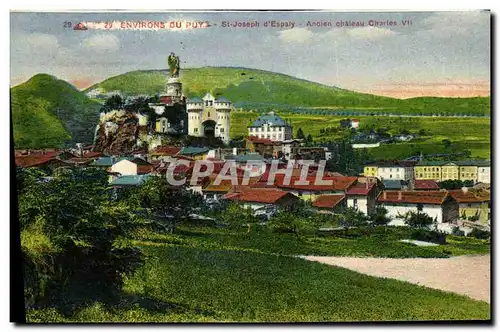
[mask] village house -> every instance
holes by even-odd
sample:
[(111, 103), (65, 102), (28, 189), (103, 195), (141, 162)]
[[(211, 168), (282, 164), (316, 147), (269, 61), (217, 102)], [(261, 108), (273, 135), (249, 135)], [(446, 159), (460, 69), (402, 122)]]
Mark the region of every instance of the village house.
[(449, 192), (452, 197), (458, 202), (459, 206), (459, 216), (461, 220), (468, 220), (477, 222), (483, 224), (488, 224), (490, 220), (490, 195), (485, 191), (480, 191), (470, 190), (465, 187), (457, 190), (450, 190)]
[(347, 207), (351, 207), (359, 211), (364, 213), (365, 215), (369, 215), (375, 212), (376, 200), (378, 192), (376, 184), (374, 183), (364, 182), (366, 183), (357, 183), (349, 188), (345, 193), (347, 200)]
[(283, 155), (281, 142), (272, 140), (267, 138), (260, 138), (256, 136), (248, 136), (245, 142), (247, 148), (250, 152), (257, 153), (267, 158), (275, 158), (275, 159), (279, 158)]
[(157, 146), (156, 148), (149, 152), (149, 160), (151, 161), (155, 161), (159, 160), (163, 161), (168, 162), (172, 161), (177, 154), (181, 151), (181, 148), (173, 146)]
[(345, 209), (347, 205), (346, 199), (344, 194), (335, 194), (331, 195), (321, 195), (317, 196), (315, 200), (312, 203), (312, 205), (318, 212), (328, 214), (333, 214), (342, 213)]
[(206, 159), (209, 151), (209, 149), (205, 147), (183, 147), (178, 153), (177, 155), (186, 156), (194, 159), (195, 160), (202, 160)]
[(254, 211), (271, 208), (278, 206), (282, 206), (287, 207), (292, 206), (297, 203), (299, 199), (294, 195), (288, 192), (274, 189), (258, 188), (245, 188), (237, 192), (232, 192), (227, 194), (222, 198), (232, 201), (242, 203), (244, 208), (248, 208)]
[(420, 213), (424, 213), (428, 215), (439, 223), (456, 223), (459, 216), (459, 209), (457, 201), (446, 191), (384, 191), (377, 197), (377, 204), (387, 209), (387, 216), (395, 220), (396, 224), (402, 224), (405, 215), (409, 212)]
[(430, 180), (415, 180), (413, 183), (413, 189), (419, 191), (433, 191), (440, 190), (440, 186), (439, 185), (436, 181)]
[(481, 183), (490, 184), (491, 180), (491, 176), (490, 174), (491, 170), (489, 160), (487, 164), (479, 165), (478, 168), (478, 175), (477, 182)]
[(364, 166), (364, 176), (374, 176), (378, 178), (383, 181), (386, 180), (398, 180), (409, 181), (414, 179), (414, 169), (416, 162), (408, 160), (403, 160), (399, 161), (395, 161), (379, 162)]
[(123, 159), (115, 163), (110, 167), (110, 171), (114, 173), (119, 173), (122, 175), (137, 175), (146, 174), (150, 173), (154, 169), (152, 164), (140, 158), (135, 158), (131, 159)]
[(274, 185), (278, 188), (289, 192), (297, 196), (303, 200), (313, 201), (317, 196), (327, 194), (344, 194), (350, 187), (356, 183), (358, 177), (323, 177), (324, 181), (330, 180), (334, 182), (330, 185), (324, 184), (315, 185), (316, 176), (307, 176), (305, 181), (309, 181), (309, 185), (296, 183), (299, 181), (299, 177), (292, 177), (290, 183), (286, 184), (284, 175), (279, 177), (277, 177)]
[(293, 133), (293, 129), (292, 125), (288, 123), (279, 116), (273, 112), (269, 112), (268, 114), (259, 116), (248, 128), (248, 136), (255, 136), (259, 138), (269, 139), (273, 141), (282, 141), (291, 140)]
[(478, 182), (489, 183), (490, 179), (490, 162), (487, 160), (463, 160), (461, 161), (420, 161), (415, 167), (415, 179), (420, 180), (433, 180), (437, 181), (456, 180)]

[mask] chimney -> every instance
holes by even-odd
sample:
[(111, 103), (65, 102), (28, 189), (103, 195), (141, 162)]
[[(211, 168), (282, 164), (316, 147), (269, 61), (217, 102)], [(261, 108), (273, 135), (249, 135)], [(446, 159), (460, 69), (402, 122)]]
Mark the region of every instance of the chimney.
[(237, 154), (237, 147), (233, 147), (232, 152), (235, 157)]
[(463, 193), (464, 193), (464, 194), (468, 192), (468, 188), (464, 186), (464, 187), (461, 188)]
[(385, 191), (383, 191), (383, 199), (386, 200), (387, 198), (387, 192)]
[(402, 200), (402, 191), (399, 191), (398, 194), (398, 200)]

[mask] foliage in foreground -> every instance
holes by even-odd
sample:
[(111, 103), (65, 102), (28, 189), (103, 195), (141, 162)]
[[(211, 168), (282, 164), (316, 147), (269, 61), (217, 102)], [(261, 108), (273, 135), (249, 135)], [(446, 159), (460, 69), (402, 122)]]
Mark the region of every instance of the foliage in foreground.
[(40, 172), (27, 169), (18, 169), (17, 182), (19, 205), (19, 216), (25, 284), (25, 299), (28, 307), (56, 306), (70, 311), (80, 304), (102, 298), (113, 298), (121, 289), (124, 275), (132, 273), (142, 262), (142, 255), (139, 249), (131, 245), (128, 236), (130, 229), (131, 218), (128, 206), (111, 200), (111, 196), (106, 186), (108, 177), (105, 172), (98, 170), (69, 169), (58, 173), (49, 181), (40, 181)]
[(62, 321), (99, 322), (103, 321), (156, 322), (168, 321), (273, 322), (297, 322), (423, 320), (488, 319), (490, 309), (487, 303), (474, 301), (463, 296), (430, 289), (395, 280), (375, 278), (347, 270), (291, 257), (238, 251), (212, 250), (167, 245), (143, 247), (148, 258), (145, 266), (132, 277), (126, 280), (124, 290), (137, 296), (133, 302), (115, 306), (98, 304), (85, 308), (71, 316), (64, 316), (54, 310), (35, 311), (28, 314), (28, 321)]

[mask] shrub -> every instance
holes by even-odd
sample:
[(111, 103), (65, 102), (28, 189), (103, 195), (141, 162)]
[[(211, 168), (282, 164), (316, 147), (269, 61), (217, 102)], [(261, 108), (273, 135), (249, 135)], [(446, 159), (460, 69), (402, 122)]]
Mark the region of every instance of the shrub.
[(469, 234), (469, 235), (478, 239), (489, 239), (491, 235), (490, 232), (477, 228), (473, 228), (473, 229)]
[(458, 226), (454, 226), (456, 227), (453, 227), (452, 231), (452, 235), (459, 236), (465, 236), (465, 232), (461, 230), (460, 229)]
[(375, 211), (376, 212), (371, 215), (370, 214), (370, 219), (373, 225), (387, 225), (391, 220), (387, 215), (388, 212), (386, 208), (379, 206), (377, 206)]
[(405, 222), (408, 226), (412, 227), (423, 228), (427, 227), (435, 223), (435, 220), (431, 217), (424, 213), (418, 212), (413, 212), (411, 211), (406, 214), (404, 218), (405, 218)]
[(446, 234), (441, 232), (432, 231), (419, 228), (421, 229), (415, 229), (411, 234), (411, 238), (415, 240), (440, 244), (446, 244)]

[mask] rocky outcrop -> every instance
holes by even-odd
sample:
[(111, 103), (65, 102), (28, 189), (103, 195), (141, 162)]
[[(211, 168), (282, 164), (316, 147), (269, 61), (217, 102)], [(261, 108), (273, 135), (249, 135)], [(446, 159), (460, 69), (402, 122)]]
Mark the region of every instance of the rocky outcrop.
[(102, 152), (107, 155), (121, 155), (128, 154), (140, 148), (144, 148), (144, 144), (139, 138), (139, 133), (141, 130), (144, 134), (144, 128), (139, 127), (139, 121), (135, 114), (129, 114), (119, 111), (120, 112), (108, 113), (104, 116), (101, 116), (101, 120), (97, 129), (95, 142), (94, 151)]

